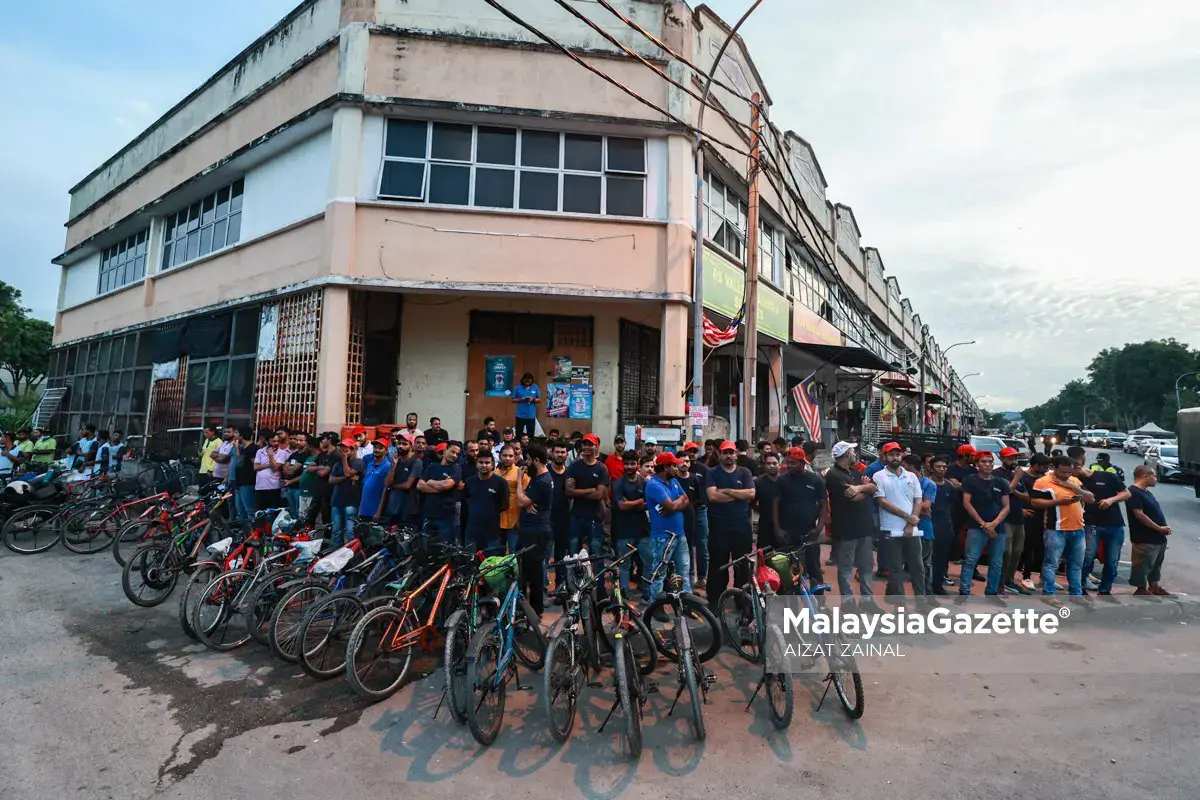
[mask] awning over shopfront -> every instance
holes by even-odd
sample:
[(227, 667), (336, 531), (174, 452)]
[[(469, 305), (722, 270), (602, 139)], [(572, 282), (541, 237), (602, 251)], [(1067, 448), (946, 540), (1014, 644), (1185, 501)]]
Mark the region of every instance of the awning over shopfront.
[(892, 371), (895, 367), (871, 351), (864, 348), (849, 346), (837, 346), (804, 342), (793, 342), (793, 346), (817, 357), (826, 363), (841, 367), (846, 367), (874, 371)]

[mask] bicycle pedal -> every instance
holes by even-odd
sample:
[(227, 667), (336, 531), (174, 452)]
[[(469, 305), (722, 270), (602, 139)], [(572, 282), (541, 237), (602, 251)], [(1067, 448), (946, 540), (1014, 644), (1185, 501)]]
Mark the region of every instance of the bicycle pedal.
[(533, 687), (529, 685), (522, 685), (518, 683), (515, 688), (520, 691), (529, 691), (533, 689)]
[(650, 681), (645, 681), (645, 690), (646, 694), (659, 693), (659, 688), (656, 682)]
[(703, 681), (707, 686), (713, 686), (718, 682), (717, 677), (714, 673), (705, 671)]

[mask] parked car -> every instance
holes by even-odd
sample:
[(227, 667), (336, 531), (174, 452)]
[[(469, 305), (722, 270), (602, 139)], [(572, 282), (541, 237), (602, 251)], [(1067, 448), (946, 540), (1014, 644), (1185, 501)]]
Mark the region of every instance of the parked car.
[(1110, 432), (1108, 435), (1107, 449), (1122, 449), (1127, 439), (1129, 438), (1127, 434), (1119, 432)]
[(1175, 440), (1157, 439), (1150, 438), (1143, 441), (1139, 444), (1139, 449), (1138, 454), (1145, 456), (1151, 446), (1160, 446), (1164, 445), (1175, 444)]
[(1000, 462), (999, 455), (1000, 451), (1010, 446), (1005, 440), (998, 437), (974, 435), (970, 437), (969, 444), (977, 451), (987, 451), (993, 453), (997, 466)]
[(1066, 432), (1065, 441), (1068, 446), (1080, 445), (1082, 440), (1082, 431), (1078, 429), (1071, 429)]
[(1140, 453), (1140, 444), (1152, 438), (1144, 434), (1130, 434), (1124, 443), (1122, 448), (1125, 453)]
[(1145, 455), (1144, 464), (1153, 468), (1159, 479), (1164, 481), (1182, 477), (1179, 465), (1179, 447), (1174, 444), (1157, 444), (1149, 447)]
[(1108, 444), (1108, 431), (1103, 429), (1089, 429), (1081, 432), (1081, 444), (1086, 447), (1107, 448)]
[(1006, 446), (1014, 448), (1019, 451), (1018, 463), (1022, 465), (1027, 464), (1032, 454), (1029, 448), (1027, 440), (1016, 438), (1004, 438), (1003, 441)]

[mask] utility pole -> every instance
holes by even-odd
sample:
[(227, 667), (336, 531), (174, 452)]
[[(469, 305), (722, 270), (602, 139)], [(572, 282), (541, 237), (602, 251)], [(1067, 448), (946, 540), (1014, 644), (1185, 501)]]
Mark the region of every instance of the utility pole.
[(754, 442), (757, 372), (757, 307), (758, 285), (759, 221), (759, 196), (758, 185), (760, 146), (759, 134), (761, 119), (759, 108), (761, 96), (757, 93), (752, 94), (751, 115), (750, 153), (748, 175), (747, 244), (745, 258), (746, 299), (743, 350), (743, 389), (742, 438)]
[(920, 405), (919, 409), (920, 421), (918, 430), (923, 434), (927, 433), (926, 416), (926, 388), (925, 390), (926, 379), (925, 368), (928, 325), (923, 325), (921, 331), (921, 345), (919, 369), (920, 393)]

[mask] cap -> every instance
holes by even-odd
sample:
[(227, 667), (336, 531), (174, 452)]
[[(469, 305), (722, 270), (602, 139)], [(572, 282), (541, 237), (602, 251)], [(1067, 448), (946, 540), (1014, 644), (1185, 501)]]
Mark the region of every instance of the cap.
[(674, 453), (668, 452), (663, 452), (656, 457), (655, 462), (656, 466), (678, 464), (682, 462)]
[(736, 443), (729, 440), (725, 440), (720, 443), (718, 450), (722, 452), (728, 450), (732, 450), (736, 452), (737, 448)]
[(802, 447), (792, 447), (787, 452), (788, 459), (795, 461), (807, 462), (807, 455)]
[(840, 458), (854, 449), (856, 445), (850, 442), (843, 441), (839, 441), (832, 447), (832, 457), (836, 459)]
[(692, 441), (687, 443), (682, 447), (686, 451), (699, 450), (700, 445), (696, 442)]
[(442, 443), (437, 444), (434, 449), (436, 453), (441, 453), (446, 451), (449, 445), (445, 442), (440, 442)]
[(975, 451), (973, 447), (969, 444), (965, 444), (957, 447), (956, 454), (959, 456), (969, 455), (974, 455)]
[(340, 444), (347, 447), (356, 447), (357, 443), (351, 438), (346, 438), (341, 440)]
[(597, 446), (601, 444), (599, 437), (593, 433), (589, 433), (582, 437), (582, 441), (585, 441)]
[(901, 451), (902, 449), (901, 445), (895, 442), (889, 442), (880, 449), (880, 454), (885, 454), (894, 451)]
[(643, 444), (650, 444), (657, 445), (658, 443), (655, 437), (650, 437), (643, 440)]
[(373, 444), (378, 444), (386, 449), (391, 443), (385, 439), (381, 438), (376, 438), (373, 442)]
[(977, 461), (981, 459), (986, 458), (990, 460), (994, 459), (996, 454), (991, 451), (983, 450), (978, 450), (974, 452), (973, 459)]
[(1017, 456), (1019, 455), (1019, 451), (1014, 448), (1010, 447), (1006, 447), (1000, 450), (999, 454), (1002, 458), (1006, 457)]
[(360, 434), (365, 434), (366, 429), (363, 425), (358, 425), (351, 429), (351, 436), (356, 436)]

